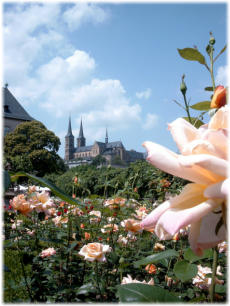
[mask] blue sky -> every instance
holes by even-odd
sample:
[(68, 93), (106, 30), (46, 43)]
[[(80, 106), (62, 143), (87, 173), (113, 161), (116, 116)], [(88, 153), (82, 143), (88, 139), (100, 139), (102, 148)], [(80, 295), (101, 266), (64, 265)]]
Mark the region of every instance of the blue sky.
[[(204, 66), (196, 62), (186, 61), (179, 56), (177, 49), (196, 46), (205, 56), (208, 61), (205, 50), (211, 30), (216, 39), (215, 49), (217, 54), (227, 42), (227, 6), (225, 2), (186, 3), (182, 2), (162, 3), (81, 3), (77, 2), (63, 3), (53, 2), (16, 2), (3, 4), (3, 82), (9, 84), (9, 89), (32, 116), (43, 123), (59, 137), (62, 143), (59, 152), (60, 156), (64, 158), (64, 138), (67, 132), (68, 118), (71, 113), (73, 135), (78, 137), (81, 116), (87, 145), (93, 144), (95, 140), (104, 141), (106, 126), (108, 129), (109, 141), (121, 140), (126, 148), (144, 152), (142, 144), (145, 140), (154, 141), (176, 151), (176, 147), (167, 128), (167, 124), (185, 115), (182, 109), (175, 104), (173, 100), (182, 101), (182, 96), (179, 89), (182, 75), (186, 74), (187, 94), (193, 104), (210, 98), (210, 93), (203, 90), (207, 86), (211, 85), (210, 75)], [(226, 85), (227, 71), (227, 56), (224, 52), (215, 64), (216, 83)], [(195, 110), (192, 114), (198, 114)]]

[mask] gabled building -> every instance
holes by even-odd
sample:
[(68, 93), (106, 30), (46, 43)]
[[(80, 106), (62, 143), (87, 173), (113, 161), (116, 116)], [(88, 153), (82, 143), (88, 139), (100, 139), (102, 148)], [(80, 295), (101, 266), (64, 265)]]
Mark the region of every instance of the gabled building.
[(84, 136), (83, 130), (82, 119), (80, 125), (79, 135), (77, 139), (76, 148), (74, 142), (74, 137), (72, 133), (71, 120), (69, 117), (68, 129), (67, 134), (65, 137), (65, 160), (67, 164), (72, 165), (76, 165), (76, 159), (82, 159), (86, 162), (90, 162), (93, 158), (99, 155), (103, 156), (107, 161), (110, 165), (113, 162), (114, 158), (120, 158), (121, 161), (128, 163), (133, 162), (137, 160), (144, 159), (143, 153), (137, 152), (133, 150), (126, 150), (121, 141), (109, 142), (107, 128), (105, 135), (105, 142), (95, 141), (93, 145), (86, 146), (86, 140)]
[(25, 122), (34, 120), (26, 111), (16, 99), (13, 95), (9, 90), (8, 88), (8, 84), (7, 83), (3, 89), (3, 117), (4, 131), (4, 135), (14, 130), (18, 124)]

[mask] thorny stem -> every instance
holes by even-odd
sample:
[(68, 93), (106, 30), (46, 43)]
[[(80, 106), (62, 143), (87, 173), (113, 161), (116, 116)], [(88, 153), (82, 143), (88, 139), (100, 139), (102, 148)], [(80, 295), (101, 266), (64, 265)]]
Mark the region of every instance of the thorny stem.
[(210, 289), (210, 301), (212, 304), (214, 300), (215, 286), (216, 274), (218, 258), (218, 251), (216, 246), (214, 249), (213, 247), (213, 260), (212, 273), (212, 277)]

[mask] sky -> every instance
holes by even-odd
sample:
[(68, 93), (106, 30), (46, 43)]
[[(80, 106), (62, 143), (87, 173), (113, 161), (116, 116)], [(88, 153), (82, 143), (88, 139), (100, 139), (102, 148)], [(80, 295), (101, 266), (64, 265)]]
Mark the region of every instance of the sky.
[[(78, 136), (81, 117), (87, 145), (92, 145), (95, 140), (104, 142), (106, 129), (108, 129), (109, 142), (121, 140), (125, 148), (145, 152), (142, 143), (147, 140), (155, 142), (167, 147), (173, 151), (177, 150), (168, 128), (168, 124), (179, 117), (186, 116), (185, 111), (172, 101), (184, 102), (180, 90), (181, 76), (185, 74), (187, 93), (191, 105), (204, 100), (210, 100), (210, 92), (204, 91), (204, 87), (211, 86), (210, 74), (205, 66), (193, 61), (187, 61), (180, 57), (177, 49), (196, 46), (210, 63), (205, 50), (209, 40), (211, 30), (216, 40), (215, 55), (227, 44), (227, 2), (152, 2), (148, 3), (134, 2), (129, 3), (109, 2), (50, 2), (42, 1), (38, 2), (20, 1), (2, 3), (2, 40), (3, 84), (8, 83), (8, 88), (30, 115), (55, 133), (61, 140), (59, 155), (64, 158), (65, 137), (67, 133), (69, 116), (71, 116), (72, 130), (76, 140)], [(214, 70), (216, 85), (227, 85), (227, 54), (223, 53), (215, 63)], [(197, 115), (198, 111), (193, 111), (191, 115)]]

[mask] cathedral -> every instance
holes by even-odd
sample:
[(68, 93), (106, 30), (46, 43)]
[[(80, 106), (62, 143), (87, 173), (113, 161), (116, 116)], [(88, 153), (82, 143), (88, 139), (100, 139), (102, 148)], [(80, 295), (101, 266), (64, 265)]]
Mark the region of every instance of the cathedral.
[(65, 137), (65, 161), (67, 165), (71, 166), (75, 166), (78, 160), (84, 160), (88, 163), (90, 163), (94, 157), (100, 155), (105, 158), (108, 164), (112, 164), (115, 159), (119, 159), (127, 164), (128, 164), (137, 160), (144, 159), (144, 154), (140, 152), (136, 152), (135, 150), (129, 150), (131, 151), (126, 150), (121, 141), (117, 141), (111, 142), (108, 141), (108, 132), (106, 128), (105, 137), (105, 142), (95, 141), (93, 145), (86, 146), (86, 140), (84, 136), (83, 129), (82, 121), (81, 119), (79, 134), (75, 147), (73, 134), (72, 133), (71, 120), (69, 117), (68, 131)]

